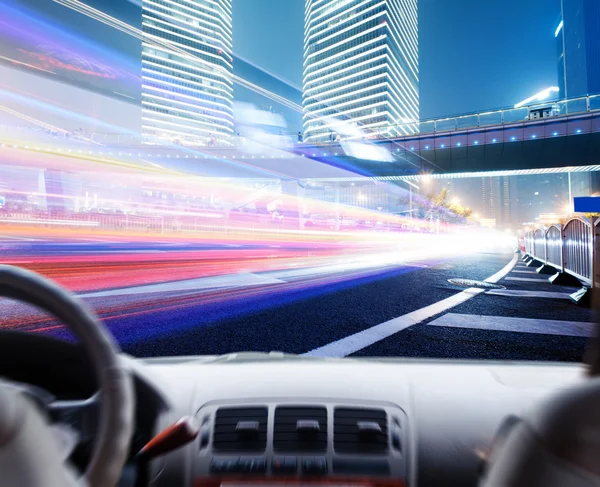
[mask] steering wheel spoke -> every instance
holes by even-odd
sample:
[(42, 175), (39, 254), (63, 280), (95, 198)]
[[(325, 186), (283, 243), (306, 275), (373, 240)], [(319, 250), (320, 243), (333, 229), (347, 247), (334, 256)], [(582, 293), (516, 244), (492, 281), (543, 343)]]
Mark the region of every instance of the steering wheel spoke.
[(98, 393), (90, 398), (83, 400), (57, 400), (48, 405), (48, 412), (53, 424), (60, 424), (65, 425), (78, 432), (80, 440), (80, 442), (91, 442), (97, 436), (101, 405)]

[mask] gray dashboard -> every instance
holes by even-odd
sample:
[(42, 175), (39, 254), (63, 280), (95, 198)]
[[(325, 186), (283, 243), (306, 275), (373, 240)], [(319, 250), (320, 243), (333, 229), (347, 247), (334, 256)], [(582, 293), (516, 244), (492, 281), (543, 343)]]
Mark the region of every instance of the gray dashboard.
[[(251, 457), (260, 461), (260, 470), (267, 476), (274, 475), (273, 463), (284, 455), (273, 447), (272, 432), (275, 410), (282, 406), (324, 408), (327, 416), (327, 444), (320, 452), (286, 453), (297, 458), (298, 466), (294, 475), (303, 475), (302, 463), (307, 457), (324, 458), (327, 473), (335, 476), (334, 464), (337, 458), (358, 459), (357, 455), (338, 455), (333, 446), (333, 416), (336, 408), (362, 408), (385, 411), (391, 429), (397, 421), (401, 437), (401, 449), (391, 448), (377, 458), (385, 458), (390, 466), (387, 477), (406, 479), (407, 485), (434, 486), (476, 485), (480, 469), (502, 422), (507, 416), (520, 414), (537, 401), (563, 388), (583, 380), (583, 365), (554, 363), (468, 362), (444, 360), (399, 360), (327, 359), (219, 360), (182, 358), (178, 359), (137, 361), (136, 369), (168, 399), (171, 406), (158, 418), (157, 431), (184, 416), (195, 416), (208, 432), (214, 429), (212, 423), (219, 408), (265, 407), (268, 412), (267, 448)], [(198, 479), (215, 475), (210, 463), (215, 459), (248, 458), (246, 452), (219, 452), (214, 449), (212, 433), (204, 440), (198, 439), (193, 443), (153, 462), (150, 486), (192, 485)]]

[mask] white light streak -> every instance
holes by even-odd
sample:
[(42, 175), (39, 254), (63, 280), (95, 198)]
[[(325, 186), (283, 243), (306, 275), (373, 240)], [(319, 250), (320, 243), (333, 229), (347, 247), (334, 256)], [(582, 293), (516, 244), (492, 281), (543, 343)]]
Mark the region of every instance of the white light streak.
[(558, 26), (555, 32), (555, 38), (558, 37), (558, 36), (562, 29), (564, 24), (563, 20), (562, 19)]
[(528, 98), (516, 104), (513, 108), (519, 108), (529, 104), (536, 101), (543, 101), (549, 98), (553, 93), (559, 93), (559, 88), (555, 86), (551, 86)]

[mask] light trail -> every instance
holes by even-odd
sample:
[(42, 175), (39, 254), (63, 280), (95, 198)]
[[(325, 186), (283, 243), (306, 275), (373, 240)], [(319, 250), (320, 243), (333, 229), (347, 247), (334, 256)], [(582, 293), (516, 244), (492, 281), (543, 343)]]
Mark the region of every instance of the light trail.
[(65, 226), (88, 227), (97, 227), (100, 225), (99, 222), (80, 221), (64, 220), (56, 219), (58, 220), (50, 219), (42, 221), (38, 219), (9, 219), (0, 217), (0, 223), (22, 224), (33, 225), (41, 225), (39, 224), (48, 225)]
[[(402, 253), (389, 246), (385, 252), (371, 244), (351, 250), (343, 245), (329, 248), (249, 249), (230, 249), (178, 252), (124, 253), (114, 250), (109, 254), (92, 254), (49, 256), (28, 254), (32, 261), (22, 264), (47, 276), (90, 299), (96, 312), (106, 322), (119, 326), (131, 317), (146, 317), (147, 323), (153, 323), (151, 318), (216, 305), (235, 314), (237, 301), (253, 298), (266, 298), (284, 295), (291, 296), (295, 293), (313, 293), (316, 288), (325, 290), (341, 284), (348, 285), (368, 279), (376, 280), (401, 265), (433, 261), (471, 253), (462, 237), (449, 245), (442, 245), (448, 239), (422, 234), (410, 242), (403, 236), (396, 243), (402, 242)], [(32, 332), (61, 332), (63, 326), (35, 311), (4, 302), (0, 328), (25, 330)], [(218, 289), (201, 286), (201, 279), (221, 275), (238, 276), (237, 282), (241, 284), (249, 273), (266, 272), (265, 282), (247, 286), (231, 285)], [(175, 285), (174, 290), (155, 291), (127, 293), (127, 288), (166, 282)], [(148, 331), (146, 327), (116, 329), (120, 340), (131, 340)], [(90, 291), (95, 289), (124, 290), (109, 299), (101, 293), (97, 299)], [(177, 319), (166, 329), (157, 326), (152, 333), (164, 334), (182, 328)], [(197, 288), (184, 286), (177, 292), (177, 283), (200, 278)], [(285, 275), (292, 279), (286, 282)]]
[[(119, 209), (133, 216), (150, 216), (183, 217), (189, 224), (201, 229), (203, 225), (190, 220), (194, 218), (225, 219), (225, 214), (231, 216), (229, 209), (235, 207), (235, 201), (249, 196), (257, 192), (258, 188), (229, 181), (218, 182), (210, 179), (182, 174), (173, 174), (167, 171), (150, 170), (164, 174), (160, 180), (146, 179), (145, 183), (140, 176), (150, 168), (143, 168), (143, 172), (135, 172), (139, 167), (129, 164), (119, 164), (134, 170), (130, 179), (126, 179), (128, 195), (127, 199), (99, 196), (100, 206), (107, 209)], [(409, 218), (382, 213), (374, 210), (325, 201), (301, 195), (285, 194), (279, 189), (256, 196), (256, 200), (265, 200), (265, 205), (277, 201), (276, 205), (280, 211), (290, 211), (298, 216), (288, 219), (296, 226), (296, 230), (280, 230), (300, 235), (309, 230), (301, 229), (302, 212), (325, 214), (330, 218), (343, 214), (347, 220), (368, 220), (385, 224), (402, 224), (423, 227), (428, 223)], [(187, 203), (181, 202), (179, 208), (175, 208), (162, 202), (147, 202), (142, 200), (142, 193), (149, 188), (185, 194), (189, 199)], [(116, 176), (109, 173), (96, 173), (86, 174), (69, 167), (63, 167), (59, 164), (55, 170), (68, 170), (83, 187), (91, 187), (104, 180), (106, 185)], [(84, 195), (63, 194), (50, 192), (12, 189), (8, 189), (4, 192), (8, 195), (23, 195), (27, 197), (48, 198), (64, 201), (83, 201)], [(193, 207), (212, 193), (227, 201), (229, 206), (216, 214)], [(259, 230), (270, 231), (255, 213), (243, 213), (234, 214), (248, 220), (254, 218)], [(106, 159), (70, 153), (60, 156), (106, 163)], [(126, 216), (106, 215), (116, 221), (122, 221)], [(233, 225), (239, 228), (253, 231), (238, 221)], [(99, 186), (95, 191), (109, 193), (110, 191)], [(45, 169), (33, 164), (32, 168)], [(311, 233), (319, 230), (315, 228)]]
[(0, 59), (4, 60), (17, 65), (24, 66), (44, 72), (51, 74), (56, 74), (55, 72), (51, 71), (35, 66), (31, 64), (27, 63), (3, 56), (0, 56)]
[(1, 111), (14, 116), (18, 118), (29, 122), (39, 127), (41, 127), (47, 130), (51, 130), (65, 134), (69, 132), (56, 126), (46, 123), (10, 108), (4, 105), (0, 105), (0, 111)]

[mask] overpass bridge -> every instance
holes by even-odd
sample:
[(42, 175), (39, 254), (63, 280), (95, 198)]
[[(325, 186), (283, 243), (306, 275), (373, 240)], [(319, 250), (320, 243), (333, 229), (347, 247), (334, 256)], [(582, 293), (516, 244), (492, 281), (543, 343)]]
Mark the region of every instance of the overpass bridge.
[(361, 137), (347, 137), (335, 143), (313, 145), (298, 143), (291, 136), (271, 137), (265, 141), (251, 140), (235, 137), (226, 140), (204, 141), (186, 145), (171, 143), (153, 144), (136, 134), (75, 133), (63, 129), (35, 128), (35, 123), (23, 128), (21, 118), (15, 118), (15, 124), (2, 127), (0, 160), (14, 157), (15, 150), (51, 153), (58, 162), (63, 157), (100, 160), (106, 163), (114, 162), (154, 171), (166, 170), (214, 178), (325, 180), (344, 180), (348, 178), (371, 178), (383, 180), (417, 179), (424, 174), (446, 177), (468, 173), (493, 172), (562, 170), (571, 166), (597, 172), (600, 161), (600, 95), (586, 97), (552, 103), (550, 116), (535, 119), (532, 114), (542, 113), (548, 104), (493, 111), (406, 124), (407, 135), (388, 139)]

